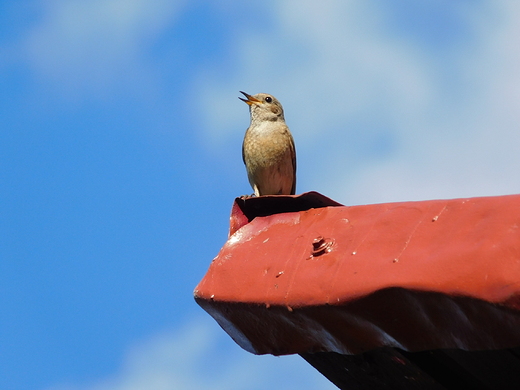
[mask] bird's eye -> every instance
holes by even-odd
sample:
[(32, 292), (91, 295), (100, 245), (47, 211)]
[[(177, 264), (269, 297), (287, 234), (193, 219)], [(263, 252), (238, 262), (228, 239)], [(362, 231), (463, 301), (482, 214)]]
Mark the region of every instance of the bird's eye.
[(272, 98), (270, 96), (267, 96), (266, 98), (265, 96), (265, 100), (267, 103), (271, 103), (272, 102)]

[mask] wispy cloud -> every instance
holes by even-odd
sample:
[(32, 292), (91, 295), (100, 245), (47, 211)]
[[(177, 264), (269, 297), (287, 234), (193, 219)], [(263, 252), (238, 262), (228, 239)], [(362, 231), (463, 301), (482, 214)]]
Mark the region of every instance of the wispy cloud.
[[(518, 140), (520, 78), (517, 70), (520, 66), (520, 6), (504, 1), (465, 4), (446, 8), (450, 22), (459, 28), (452, 38), (436, 37), (435, 32), (401, 27), (395, 17), (402, 11), (402, 5), (375, 6), (376, 2), (330, 2), (318, 5), (311, 2), (278, 2), (273, 12), (274, 28), (253, 31), (242, 37), (235, 48), (242, 63), (233, 80), (224, 80), (206, 71), (201, 87), (210, 104), (205, 105), (205, 127), (208, 138), (224, 140), (243, 132), (248, 123), (247, 115), (238, 102), (231, 111), (229, 100), (215, 97), (224, 91), (242, 88), (250, 93), (272, 92), (284, 103), (287, 121), (295, 136), (299, 157), (299, 190), (318, 190), (347, 203), (363, 203), (448, 197), (460, 197), (520, 192), (520, 185), (513, 174), (520, 166), (520, 155), (517, 151)], [(443, 30), (442, 19), (429, 20), (428, 9), (417, 8), (415, 18), (421, 23), (439, 24), (438, 32)]]
[(215, 324), (210, 324), (208, 317), (203, 320), (198, 319), (175, 332), (167, 332), (156, 335), (131, 348), (125, 356), (121, 369), (110, 377), (102, 379), (95, 383), (88, 385), (66, 384), (54, 386), (46, 390), (190, 390), (194, 389), (229, 390), (282, 388), (287, 389), (336, 389), (333, 385), (301, 358), (297, 356), (274, 357), (270, 356), (256, 356), (238, 349), (222, 351), (222, 343), (233, 343)]
[(150, 64), (145, 59), (148, 45), (174, 21), (182, 5), (183, 1), (153, 0), (95, 0), (91, 1), (71, 0), (51, 0), (38, 3), (40, 16), (18, 44), (21, 60), (25, 61), (39, 81), (50, 84), (71, 94), (98, 93), (100, 98), (105, 94), (109, 94), (116, 88), (127, 88), (135, 84), (142, 85), (154, 82), (153, 73), (149, 68)]

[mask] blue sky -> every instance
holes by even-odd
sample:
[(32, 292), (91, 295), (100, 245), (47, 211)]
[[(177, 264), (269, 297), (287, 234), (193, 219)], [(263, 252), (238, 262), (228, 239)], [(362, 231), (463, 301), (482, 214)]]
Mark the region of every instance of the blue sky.
[(234, 197), (251, 192), (241, 160), (241, 141), (249, 122), (248, 107), (238, 100), (239, 91), (272, 93), (281, 101), (298, 150), (298, 193), (315, 190), (348, 205), (396, 201), (467, 197), (520, 193), (516, 171), (520, 170), (520, 6), (508, 1), (391, 1), (291, 1), (277, 2), (130, 0), (0, 1), (0, 314), (0, 388), (58, 390), (335, 388), (299, 357), (254, 356), (240, 349), (193, 300), (192, 291), (227, 238), (229, 212)]

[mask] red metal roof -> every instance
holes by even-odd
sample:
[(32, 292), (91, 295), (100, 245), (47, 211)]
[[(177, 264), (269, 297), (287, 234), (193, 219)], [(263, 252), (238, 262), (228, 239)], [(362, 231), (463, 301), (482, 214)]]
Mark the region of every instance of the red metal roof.
[(273, 196), (235, 200), (231, 217), (230, 237), (195, 290), (195, 299), (243, 349), (259, 354), (269, 353), (275, 355), (324, 351), (345, 354), (355, 354), (382, 347), (397, 347), (409, 352), (443, 348), (458, 348), (468, 350), (510, 348), (520, 346), (520, 195), (495, 197), (394, 203), (346, 207), (315, 192), (296, 196)]

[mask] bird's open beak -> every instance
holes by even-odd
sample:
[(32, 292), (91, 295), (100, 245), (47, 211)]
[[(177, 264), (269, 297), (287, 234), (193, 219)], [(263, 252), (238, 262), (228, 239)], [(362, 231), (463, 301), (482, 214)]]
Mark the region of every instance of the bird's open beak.
[(240, 97), (238, 98), (243, 101), (247, 104), (251, 106), (252, 104), (256, 104), (261, 103), (261, 101), (250, 95), (244, 92), (240, 91), (247, 99), (244, 99)]

